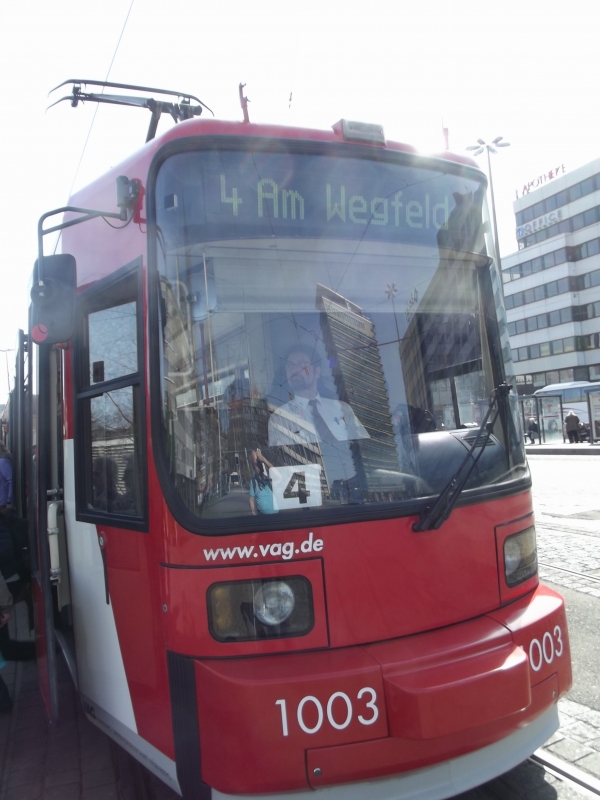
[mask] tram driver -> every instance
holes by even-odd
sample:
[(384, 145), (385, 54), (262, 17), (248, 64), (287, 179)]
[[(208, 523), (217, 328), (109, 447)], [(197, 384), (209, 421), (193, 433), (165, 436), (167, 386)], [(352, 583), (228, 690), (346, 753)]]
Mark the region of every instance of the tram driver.
[(269, 446), (301, 444), (305, 442), (323, 442), (333, 445), (339, 442), (370, 437), (348, 403), (322, 396), (319, 391), (318, 382), (321, 375), (321, 368), (315, 363), (314, 352), (308, 347), (298, 344), (288, 351), (285, 363), (285, 371), (287, 382), (293, 394), (293, 398), (272, 413), (268, 423)]

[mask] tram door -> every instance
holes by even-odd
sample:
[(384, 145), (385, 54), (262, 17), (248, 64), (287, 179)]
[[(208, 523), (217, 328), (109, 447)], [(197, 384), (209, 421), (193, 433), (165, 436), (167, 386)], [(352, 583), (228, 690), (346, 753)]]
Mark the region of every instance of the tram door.
[(70, 608), (62, 503), (63, 484), (61, 400), (62, 378), (62, 351), (55, 345), (36, 345), (32, 343), (30, 355), (30, 439), (31, 453), (29, 483), (29, 520), (32, 546), (32, 583), (34, 604), (38, 674), (43, 697), (50, 721), (54, 724), (58, 719), (57, 664), (57, 639), (55, 627), (60, 622), (61, 610)]

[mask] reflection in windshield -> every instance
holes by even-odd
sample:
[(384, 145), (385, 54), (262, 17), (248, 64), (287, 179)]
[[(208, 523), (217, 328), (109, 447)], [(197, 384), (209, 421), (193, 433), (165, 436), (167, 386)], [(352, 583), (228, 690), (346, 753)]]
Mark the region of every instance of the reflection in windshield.
[[(481, 269), (487, 269), (487, 259), (471, 255), (482, 247), (479, 212), (472, 192), (454, 195), (454, 209), (448, 204), (448, 220), (434, 231), (436, 245), (303, 237), (236, 238), (198, 241), (198, 226), (176, 223), (170, 209), (158, 213), (160, 240), (159, 248), (162, 405), (166, 455), (179, 496), (192, 514), (217, 520), (257, 513), (286, 526), (307, 510), (335, 514), (340, 507), (357, 509), (412, 500), (439, 492), (463, 458), (485, 413), (494, 381), (489, 339), (494, 330), (486, 323), (481, 302)], [(468, 485), (476, 486), (505, 480), (523, 472), (522, 444), (512, 424), (502, 414)], [(170, 198), (168, 172), (157, 192)], [(185, 194), (179, 186), (177, 209), (181, 210)]]

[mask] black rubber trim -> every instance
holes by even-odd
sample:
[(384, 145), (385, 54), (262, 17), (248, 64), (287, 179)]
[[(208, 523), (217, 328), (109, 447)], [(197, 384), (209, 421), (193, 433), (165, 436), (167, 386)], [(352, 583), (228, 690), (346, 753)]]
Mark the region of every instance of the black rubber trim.
[[(332, 514), (320, 512), (308, 515), (305, 520), (297, 518), (283, 524), (281, 519), (271, 521), (264, 518), (237, 518), (233, 520), (219, 520), (197, 517), (186, 508), (179, 497), (166, 463), (164, 443), (165, 435), (161, 417), (161, 391), (158, 361), (159, 348), (158, 301), (159, 296), (156, 245), (157, 240), (155, 186), (160, 166), (171, 156), (185, 152), (220, 149), (322, 155), (355, 158), (435, 169), (448, 174), (471, 176), (486, 184), (485, 176), (477, 168), (440, 159), (430, 159), (417, 154), (352, 144), (311, 140), (267, 138), (247, 136), (211, 135), (172, 140), (158, 150), (149, 167), (147, 182), (148, 309), (150, 383), (150, 415), (155, 468), (169, 509), (177, 523), (193, 534), (208, 536), (234, 535), (244, 533), (291, 530), (307, 526), (323, 527), (358, 522), (418, 515), (432, 498), (424, 498), (398, 506), (377, 510), (352, 507), (345, 513), (340, 513), (339, 508)], [(465, 491), (456, 507), (484, 502), (517, 494), (531, 487), (531, 477), (526, 477), (495, 486)], [(493, 364), (502, 372), (501, 361), (496, 357)]]
[(172, 715), (172, 720), (177, 777), (184, 800), (212, 800), (212, 789), (202, 781), (201, 770), (200, 738), (194, 667), (193, 659), (168, 651), (167, 659)]
[[(72, 342), (72, 361), (73, 375), (72, 386), (73, 422), (75, 445), (75, 476), (76, 520), (88, 523), (143, 532), (148, 532), (149, 528), (146, 427), (145, 355), (145, 342), (143, 288), (143, 256), (139, 256), (98, 281), (77, 295), (75, 332)], [(82, 476), (85, 469), (88, 441), (84, 415), (81, 410), (83, 402), (106, 392), (130, 386), (138, 391), (139, 403), (139, 437), (137, 444), (140, 456), (142, 507), (142, 515), (126, 515), (87, 508)], [(122, 294), (131, 296), (137, 305), (138, 371), (134, 373), (90, 386), (87, 375), (86, 350), (82, 333), (86, 315), (95, 310), (111, 307), (111, 296), (117, 297)], [(128, 289), (128, 282), (133, 285)]]

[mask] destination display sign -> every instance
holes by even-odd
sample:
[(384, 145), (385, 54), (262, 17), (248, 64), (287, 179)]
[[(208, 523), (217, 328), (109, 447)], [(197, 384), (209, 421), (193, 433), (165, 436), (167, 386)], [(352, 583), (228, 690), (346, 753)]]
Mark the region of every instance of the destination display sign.
[(440, 231), (460, 231), (466, 226), (469, 231), (481, 224), (481, 207), (485, 190), (481, 183), (466, 174), (454, 174), (414, 166), (322, 155), (273, 154), (206, 151), (174, 155), (161, 167), (156, 186), (157, 212), (163, 234), (185, 225), (186, 238), (197, 241), (268, 236), (289, 236), (390, 240), (436, 245)]

